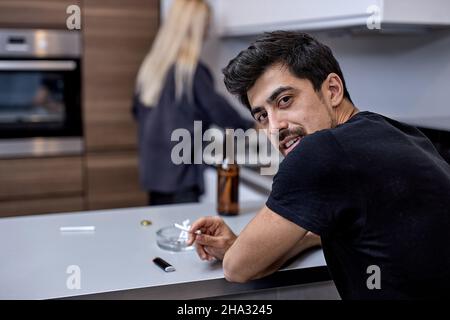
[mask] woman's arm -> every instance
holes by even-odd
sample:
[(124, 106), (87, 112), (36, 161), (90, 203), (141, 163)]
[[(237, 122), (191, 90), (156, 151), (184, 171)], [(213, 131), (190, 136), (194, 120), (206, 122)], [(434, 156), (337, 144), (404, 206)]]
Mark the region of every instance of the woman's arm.
[(194, 78), (193, 92), (196, 105), (199, 110), (210, 123), (211, 124), (215, 124), (223, 128), (240, 128), (244, 130), (254, 127), (254, 121), (243, 116), (220, 94), (215, 90), (213, 78), (206, 66), (199, 64), (196, 71)]

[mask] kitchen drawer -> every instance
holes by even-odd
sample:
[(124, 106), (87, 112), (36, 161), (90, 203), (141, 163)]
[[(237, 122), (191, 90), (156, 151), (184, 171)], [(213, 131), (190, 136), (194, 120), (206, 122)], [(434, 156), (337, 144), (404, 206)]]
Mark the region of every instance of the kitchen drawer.
[(0, 218), (5, 217), (23, 215), (38, 214), (62, 212), (79, 211), (84, 210), (84, 199), (81, 197), (63, 197), (59, 198), (47, 198), (23, 200), (4, 201), (0, 201)]
[(20, 200), (28, 198), (46, 197), (67, 195), (74, 196), (81, 196), (83, 191), (83, 175), (82, 158), (78, 156), (74, 157), (29, 158), (19, 159), (4, 159), (0, 160), (0, 201), (5, 200)]

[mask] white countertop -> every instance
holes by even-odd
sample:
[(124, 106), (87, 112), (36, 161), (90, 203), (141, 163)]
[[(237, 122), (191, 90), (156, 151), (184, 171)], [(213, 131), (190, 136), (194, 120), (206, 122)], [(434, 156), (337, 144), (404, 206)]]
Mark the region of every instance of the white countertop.
[[(215, 215), (215, 205), (210, 203), (162, 206), (92, 211), (0, 219), (0, 299), (44, 299), (70, 297), (84, 295), (88, 298), (196, 298), (217, 296), (279, 285), (277, 275), (243, 284), (228, 283), (224, 278), (221, 264), (201, 261), (194, 251), (174, 253), (160, 249), (157, 245), (155, 232), (160, 228), (187, 219), (193, 221), (200, 216)], [(281, 275), (299, 271), (320, 269), (323, 275), (325, 263), (322, 250), (315, 249), (300, 256), (286, 268), (277, 273)], [(242, 213), (238, 216), (225, 219), (232, 229), (238, 234), (264, 203), (260, 201), (240, 204)], [(66, 283), (71, 275), (67, 273), (67, 268), (72, 265), (79, 266), (81, 273), (81, 289), (68, 289)], [(96, 227), (95, 232), (75, 233), (60, 233), (60, 226), (91, 225)], [(175, 266), (176, 272), (165, 273), (153, 264), (152, 259), (158, 255)], [(319, 281), (305, 273), (298, 276), (303, 276), (303, 283)], [(152, 220), (152, 226), (143, 227), (139, 224), (142, 219)], [(294, 284), (300, 283), (289, 274), (290, 280)]]

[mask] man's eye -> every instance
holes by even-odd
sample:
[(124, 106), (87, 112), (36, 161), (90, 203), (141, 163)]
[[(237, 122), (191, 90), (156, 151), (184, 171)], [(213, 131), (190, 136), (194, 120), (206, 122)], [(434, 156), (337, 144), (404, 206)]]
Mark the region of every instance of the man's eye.
[(267, 117), (267, 113), (262, 113), (257, 115), (256, 114), (256, 119), (257, 121), (262, 123)]
[(291, 96), (286, 96), (282, 97), (279, 101), (279, 106), (281, 107), (286, 106), (290, 103), (291, 99)]

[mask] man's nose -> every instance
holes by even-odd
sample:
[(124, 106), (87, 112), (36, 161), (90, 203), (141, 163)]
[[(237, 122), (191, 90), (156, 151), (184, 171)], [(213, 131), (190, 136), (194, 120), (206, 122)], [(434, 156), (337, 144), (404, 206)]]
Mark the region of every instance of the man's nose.
[(280, 130), (288, 128), (288, 123), (286, 119), (280, 118), (276, 113), (274, 114), (270, 114), (268, 115), (269, 125), (269, 130), (270, 134), (277, 134)]

